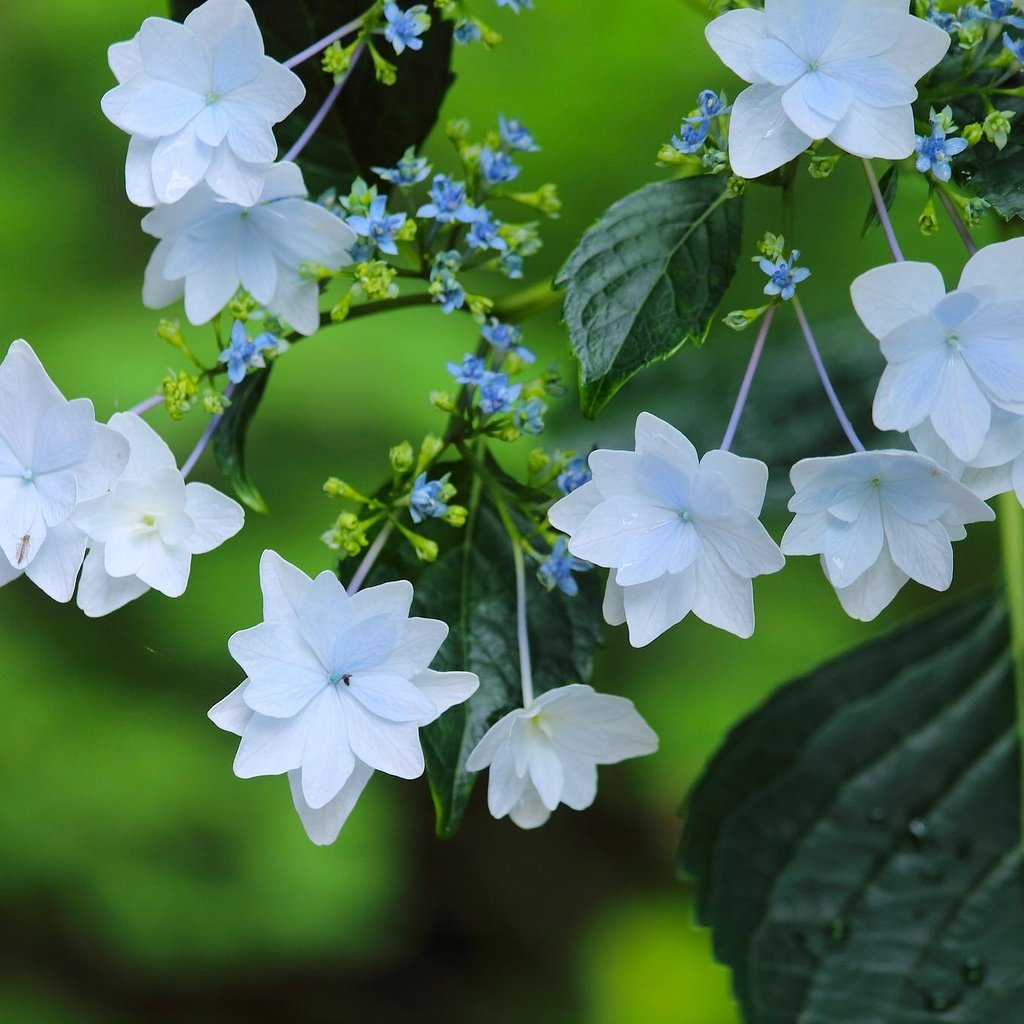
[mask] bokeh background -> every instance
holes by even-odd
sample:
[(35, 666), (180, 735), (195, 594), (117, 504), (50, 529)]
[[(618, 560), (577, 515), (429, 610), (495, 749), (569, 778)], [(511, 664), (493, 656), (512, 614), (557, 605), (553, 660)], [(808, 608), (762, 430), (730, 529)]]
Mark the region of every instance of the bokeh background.
[[(24, 580), (0, 591), (0, 922), (0, 1020), (20, 1023), (305, 1021), (602, 1024), (736, 1024), (725, 972), (713, 963), (708, 936), (693, 925), (687, 885), (673, 873), (682, 797), (730, 726), (781, 681), (912, 614), (935, 597), (911, 591), (870, 627), (846, 620), (813, 559), (799, 559), (756, 586), (758, 634), (746, 642), (688, 620), (644, 651), (630, 650), (617, 629), (600, 658), (597, 685), (632, 698), (662, 738), (657, 755), (603, 770), (598, 804), (583, 814), (561, 809), (541, 831), (525, 833), (487, 816), (481, 786), (459, 837), (435, 841), (427, 786), (376, 776), (335, 846), (319, 850), (305, 839), (282, 779), (236, 780), (229, 771), (236, 740), (211, 726), (204, 712), (240, 678), (225, 638), (260, 619), (257, 558), (269, 546), (312, 574), (332, 564), (318, 536), (338, 511), (319, 489), (331, 473), (372, 488), (384, 472), (387, 446), (440, 426), (426, 393), (447, 383), (443, 363), (473, 346), (473, 323), (424, 308), (345, 324), (295, 348), (278, 369), (252, 434), (250, 467), (272, 510), (221, 549), (196, 561), (189, 591), (175, 602), (153, 594), (98, 623), (50, 602)], [(27, 337), (67, 396), (90, 395), (103, 417), (150, 394), (177, 355), (153, 335), (159, 315), (140, 306), (141, 277), (150, 246), (120, 184), (126, 139), (99, 114), (99, 98), (111, 84), (104, 48), (133, 34), (144, 16), (166, 13), (158, 0), (53, 0), (5, 6), (0, 45), (0, 340)], [(523, 118), (544, 148), (524, 161), (523, 186), (558, 181), (565, 214), (546, 228), (547, 248), (528, 265), (527, 281), (553, 274), (583, 230), (616, 198), (661, 175), (653, 157), (705, 86), (737, 88), (703, 43), (701, 3), (678, 0), (542, 0), (520, 17), (478, 0), (479, 11), (507, 36), (502, 48), (457, 48), (457, 78), (441, 117), (467, 117), (481, 133), (502, 113)], [(847, 286), (854, 273), (887, 259), (880, 234), (859, 237), (869, 196), (854, 160), (824, 183), (800, 173), (796, 243), (815, 274), (801, 289), (860, 427), (865, 428), (879, 360), (872, 340), (850, 317)], [(718, 444), (752, 337), (717, 328), (708, 343), (628, 386), (596, 424), (580, 421), (571, 394), (550, 417), (552, 446), (629, 446), (630, 423), (642, 407), (671, 418), (704, 446)], [(736, 445), (746, 454), (817, 454), (840, 441), (789, 316), (780, 317)], [(925, 192), (910, 172), (895, 214), (909, 256), (937, 261), (953, 276), (963, 258), (951, 229), (925, 241), (914, 224)], [(981, 526), (957, 549), (959, 587), (985, 582), (995, 569), (995, 531)], [(573, 380), (564, 332), (554, 310), (527, 325), (527, 343)], [(777, 193), (754, 186), (747, 196), (747, 251), (767, 229), (779, 230)], [(173, 425), (161, 411), (150, 416), (183, 458), (202, 429), (201, 415)], [(745, 265), (724, 308), (757, 306), (763, 277)], [(787, 487), (784, 475), (773, 482), (769, 529), (781, 536)], [(427, 150), (440, 166), (451, 166), (443, 132), (435, 131)], [(217, 469), (207, 454), (196, 476), (218, 484)], [(212, 346), (208, 331), (192, 330), (193, 345)]]

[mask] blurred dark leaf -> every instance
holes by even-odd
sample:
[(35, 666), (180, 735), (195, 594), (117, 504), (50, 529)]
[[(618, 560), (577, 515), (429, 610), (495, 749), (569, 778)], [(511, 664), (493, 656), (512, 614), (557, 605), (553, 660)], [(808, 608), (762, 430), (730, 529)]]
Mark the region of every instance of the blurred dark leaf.
[[(346, 194), (355, 176), (371, 177), (370, 166), (394, 164), (408, 146), (419, 147), (431, 130), (447, 90), (455, 79), (450, 67), (452, 44), (451, 24), (435, 16), (420, 51), (406, 50), (402, 55), (381, 51), (398, 69), (397, 83), (390, 87), (377, 83), (369, 54), (364, 54), (320, 129), (298, 158), (310, 195), (316, 196), (331, 186)], [(264, 36), (267, 54), (283, 62), (364, 12), (370, 5), (369, 0), (297, 0), (288, 4), (275, 0), (250, 0)], [(306, 85), (307, 97), (297, 111), (275, 128), (282, 154), (295, 141), (323, 103), (333, 85), (333, 78), (322, 70), (319, 57), (313, 57), (294, 69)], [(170, 0), (171, 16), (181, 20), (203, 0)], [(390, 52), (391, 48), (379, 35), (375, 38)]]
[[(879, 184), (886, 210), (891, 210), (897, 196), (899, 181), (899, 165), (894, 163), (890, 167), (880, 179)], [(881, 223), (874, 202), (871, 202), (868, 207), (863, 228), (861, 233), (862, 237), (873, 227)]]
[[(448, 622), (451, 632), (431, 667), (439, 671), (468, 670), (480, 676), (480, 687), (470, 700), (451, 709), (421, 732), (439, 837), (450, 837), (458, 830), (477, 776), (465, 770), (465, 760), (493, 722), (522, 703), (516, 620), (516, 595), (511, 544), (492, 502), (484, 495), (465, 527), (458, 531), (435, 520), (414, 528), (445, 545), (436, 563), (419, 565), (406, 546), (396, 539), (370, 579), (374, 583), (393, 578), (410, 578), (415, 586), (414, 613)], [(595, 649), (603, 642), (601, 582), (595, 572), (578, 574), (579, 594), (572, 598), (545, 589), (536, 578), (536, 564), (526, 560), (528, 626), (535, 694), (572, 682), (590, 683)], [(469, 485), (459, 486), (460, 500), (468, 501)], [(458, 484), (459, 469), (452, 474)]]
[(713, 929), (716, 955), (734, 971), (734, 986), (748, 1024), (931, 1024), (938, 1019), (959, 1024), (1020, 1024), (1024, 1019), (1024, 883), (1020, 842), (1020, 760), (1005, 612), (990, 599), (973, 599), (867, 645), (786, 686), (732, 732), (691, 794), (679, 864), (694, 880), (700, 921)]
[(735, 270), (741, 240), (742, 202), (729, 196), (721, 177), (698, 177), (651, 184), (615, 203), (582, 238), (560, 273), (556, 283), (566, 288), (564, 311), (573, 351), (580, 363), (581, 406), (586, 416), (594, 417), (627, 380), (651, 364), (671, 357), (686, 341), (701, 344)]
[(268, 509), (264, 499), (249, 478), (245, 465), (245, 451), (249, 428), (255, 416), (267, 385), (273, 363), (246, 376), (236, 387), (231, 397), (231, 401), (215, 429), (212, 440), (215, 457), (222, 471), (230, 482), (238, 498), (247, 506), (257, 512), (266, 513)]
[[(1006, 146), (1000, 151), (994, 144), (984, 140), (966, 151), (952, 163), (957, 183), (990, 203), (997, 213), (1006, 220), (1024, 216), (1024, 145), (1021, 140), (1021, 132), (1024, 125), (1024, 98), (1003, 95), (994, 98), (998, 109), (1016, 112), (1011, 121), (1011, 132)], [(986, 109), (978, 97), (966, 96), (952, 104), (956, 124), (961, 126), (975, 121), (984, 122)], [(1019, 77), (1005, 84), (1009, 87), (1022, 84)]]

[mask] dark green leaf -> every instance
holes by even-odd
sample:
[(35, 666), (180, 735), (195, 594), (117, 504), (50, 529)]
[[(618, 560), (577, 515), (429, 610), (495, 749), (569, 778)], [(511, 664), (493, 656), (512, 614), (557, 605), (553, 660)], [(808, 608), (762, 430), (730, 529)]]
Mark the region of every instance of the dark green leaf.
[(581, 403), (585, 414), (594, 417), (626, 381), (652, 363), (669, 358), (687, 341), (701, 344), (735, 270), (741, 241), (742, 203), (728, 193), (722, 178), (696, 177), (652, 184), (614, 204), (584, 236), (560, 273), (556, 283), (566, 287), (564, 310), (572, 347), (580, 365)]
[[(372, 165), (393, 165), (408, 146), (420, 146), (434, 124), (444, 96), (455, 78), (450, 70), (452, 43), (451, 24), (435, 16), (420, 51), (406, 50), (402, 55), (384, 54), (399, 69), (396, 85), (387, 86), (377, 83), (369, 54), (365, 54), (351, 75), (343, 91), (318, 132), (299, 157), (309, 191), (314, 197), (333, 185), (345, 194), (357, 174), (369, 179)], [(282, 62), (364, 12), (370, 5), (370, 0), (250, 0), (263, 34), (267, 53)], [(282, 155), (310, 122), (334, 84), (332, 78), (321, 69), (319, 58), (312, 58), (294, 69), (306, 85), (307, 97), (297, 111), (276, 128)], [(171, 16), (182, 19), (203, 0), (171, 0)]]
[(266, 513), (268, 509), (264, 500), (249, 478), (245, 465), (245, 448), (249, 428), (264, 394), (273, 363), (246, 376), (234, 390), (231, 401), (215, 429), (212, 440), (214, 453), (221, 470), (230, 482), (238, 498), (247, 506), (257, 512)]
[(713, 928), (716, 955), (733, 969), (735, 989), (747, 1024), (933, 1024), (938, 1019), (959, 1024), (1024, 1023), (1024, 879), (1020, 846), (1020, 764), (1005, 613), (987, 600), (958, 606), (864, 647), (789, 685), (734, 730), (691, 795), (680, 863), (694, 879), (700, 920)]
[[(891, 210), (897, 196), (899, 181), (899, 164), (892, 164), (879, 181), (880, 188), (886, 210)], [(881, 223), (875, 204), (871, 202), (868, 207), (862, 232), (862, 238), (873, 227)]]
[[(516, 598), (511, 543), (493, 506), (485, 496), (461, 532), (435, 522), (416, 528), (448, 544), (436, 563), (423, 568), (403, 550), (391, 551), (372, 577), (373, 583), (398, 576), (413, 579), (416, 591), (414, 613), (448, 622), (451, 632), (431, 666), (439, 671), (468, 670), (480, 676), (480, 688), (469, 701), (446, 712), (437, 722), (421, 730), (430, 786), (436, 808), (438, 836), (449, 837), (458, 830), (477, 776), (465, 770), (466, 759), (491, 724), (511, 709), (522, 706), (515, 610)], [(545, 590), (527, 560), (528, 633), (531, 647), (534, 689), (537, 694), (570, 682), (590, 682), (595, 648), (602, 642), (601, 585), (595, 572), (577, 575), (580, 593), (574, 598)]]

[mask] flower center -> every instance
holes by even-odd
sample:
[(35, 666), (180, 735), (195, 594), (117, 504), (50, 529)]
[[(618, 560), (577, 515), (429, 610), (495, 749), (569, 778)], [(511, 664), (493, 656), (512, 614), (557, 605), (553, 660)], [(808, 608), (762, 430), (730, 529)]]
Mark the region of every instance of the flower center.
[(957, 350), (961, 349), (959, 335), (955, 333), (950, 333), (945, 339), (947, 343), (952, 349)]
[(807, 61), (807, 68), (808, 72), (815, 72), (819, 70), (820, 66), (819, 61), (815, 59)]
[(218, 94), (212, 91), (207, 93), (206, 98), (206, 103), (208, 106), (214, 104), (218, 102), (220, 98)]
[(871, 478), (870, 483), (872, 487), (881, 487), (882, 481), (880, 477), (876, 476), (876, 477)]
[(33, 470), (29, 468), (24, 470), (22, 475), (23, 481), (30, 483), (34, 482), (35, 478), (35, 474)]
[(351, 673), (340, 673), (334, 670), (328, 677), (328, 683), (332, 685), (336, 685), (340, 682), (345, 684), (346, 686), (350, 685)]
[(147, 527), (154, 527), (156, 524), (156, 519), (154, 515), (150, 514), (144, 514), (142, 518), (143, 524)]
[(679, 512), (679, 517), (682, 522), (687, 523), (691, 522), (691, 515), (690, 510), (686, 509)]

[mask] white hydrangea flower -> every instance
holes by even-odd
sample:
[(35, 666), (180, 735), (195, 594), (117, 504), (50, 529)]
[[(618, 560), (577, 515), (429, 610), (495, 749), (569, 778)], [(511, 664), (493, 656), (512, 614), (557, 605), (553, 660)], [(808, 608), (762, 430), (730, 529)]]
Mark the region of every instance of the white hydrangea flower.
[(822, 566), (846, 613), (864, 622), (876, 617), (910, 578), (939, 592), (950, 587), (953, 569), (951, 542), (966, 537), (965, 524), (995, 519), (989, 507), (930, 459), (912, 451), (882, 450), (803, 460), (792, 467), (791, 478), (795, 493), (788, 506), (796, 515), (782, 539), (782, 550), (788, 555), (821, 555)]
[(160, 17), (148, 17), (133, 40), (113, 45), (108, 52), (109, 64), (119, 84), (103, 97), (101, 106), (108, 119), (131, 136), (125, 170), (127, 196), (140, 207), (176, 202), (203, 180), (215, 194), (240, 205), (252, 205), (259, 200), (267, 171), (279, 152), (271, 126), (286, 118), (303, 100), (306, 91), (299, 77), (268, 56), (254, 14), (245, 0), (208, 0), (188, 15), (182, 24)]
[(108, 426), (128, 441), (131, 456), (121, 477), (105, 496), (78, 505), (72, 520), (89, 537), (89, 554), (85, 559), (76, 602), (88, 617), (103, 616), (154, 588), (169, 597), (179, 597), (186, 589), (193, 555), (209, 552), (240, 531), (245, 517), (241, 506), (209, 485), (197, 482), (185, 483), (169, 447), (152, 428), (134, 413), (115, 413)]
[(70, 600), (85, 553), (86, 537), (70, 520), (78, 503), (107, 493), (126, 465), (129, 455), (127, 441), (109, 428), (96, 423), (92, 401), (82, 398), (68, 401), (55, 386), (27, 341), (14, 341), (0, 365), (0, 581), (1, 586), (24, 573), (51, 598), (64, 603)]
[(264, 602), (264, 622), (230, 637), (229, 651), (247, 673), (247, 680), (209, 712), (215, 724), (242, 737), (233, 767), (238, 778), (289, 773), (294, 802), (309, 836), (316, 843), (332, 842), (373, 769), (404, 778), (416, 778), (425, 770), (418, 729), (437, 719), (445, 710), (468, 699), (480, 685), (476, 675), (466, 672), (436, 672), (428, 667), (449, 632), (445, 622), (408, 616), (414, 591), (407, 581), (386, 583), (349, 595), (333, 573), (323, 572), (313, 580), (270, 550), (261, 558), (260, 571)]
[(915, 132), (911, 102), (917, 98), (916, 82), (940, 61), (950, 46), (950, 36), (935, 25), (909, 14), (906, 0), (765, 0), (764, 11), (747, 8), (730, 11), (713, 20), (706, 28), (706, 38), (721, 60), (750, 85), (735, 100), (729, 130), (729, 159), (735, 174), (751, 179), (774, 170), (803, 152), (814, 141), (827, 138), (840, 148), (861, 157), (904, 158), (914, 152)]
[(610, 764), (655, 752), (659, 740), (628, 699), (597, 693), (589, 685), (571, 684), (542, 693), (526, 708), (510, 712), (490, 728), (467, 759), (467, 770), (476, 771), (489, 767), (488, 806), (491, 814), (498, 819), (508, 815), (515, 824), (524, 829), (542, 826), (561, 802), (577, 811), (592, 805), (597, 793), (597, 764)]
[(751, 578), (782, 569), (784, 557), (758, 520), (764, 499), (768, 475), (766, 464), (722, 451), (709, 451), (700, 460), (691, 442), (671, 425), (645, 411), (636, 422), (636, 451), (597, 450), (588, 457), (593, 479), (553, 504), (548, 516), (553, 526), (571, 535), (567, 547), (574, 556), (611, 569), (603, 610), (610, 625), (628, 623), (630, 643), (638, 647), (648, 644), (691, 612), (706, 622), (747, 638), (755, 628)]
[(1024, 238), (986, 246), (966, 263), (957, 289), (947, 295), (941, 272), (928, 263), (903, 262), (874, 268), (857, 278), (851, 286), (852, 301), (863, 323), (876, 338), (887, 361), (874, 401), (873, 418), (880, 429), (908, 431), (927, 421), (955, 457), (966, 464), (976, 459), (985, 445), (995, 408), (1017, 416), (1024, 414), (1024, 298)]
[(255, 300), (303, 334), (313, 334), (319, 326), (319, 283), (300, 271), (304, 264), (313, 263), (336, 269), (351, 262), (349, 250), (357, 239), (353, 231), (325, 208), (307, 200), (301, 170), (293, 163), (279, 163), (269, 169), (259, 202), (248, 207), (220, 200), (206, 185), (200, 185), (177, 203), (152, 210), (142, 221), (143, 230), (160, 240), (146, 269), (142, 300), (151, 308), (161, 308), (184, 297), (186, 314), (192, 324), (203, 324), (220, 312), (242, 286)]

